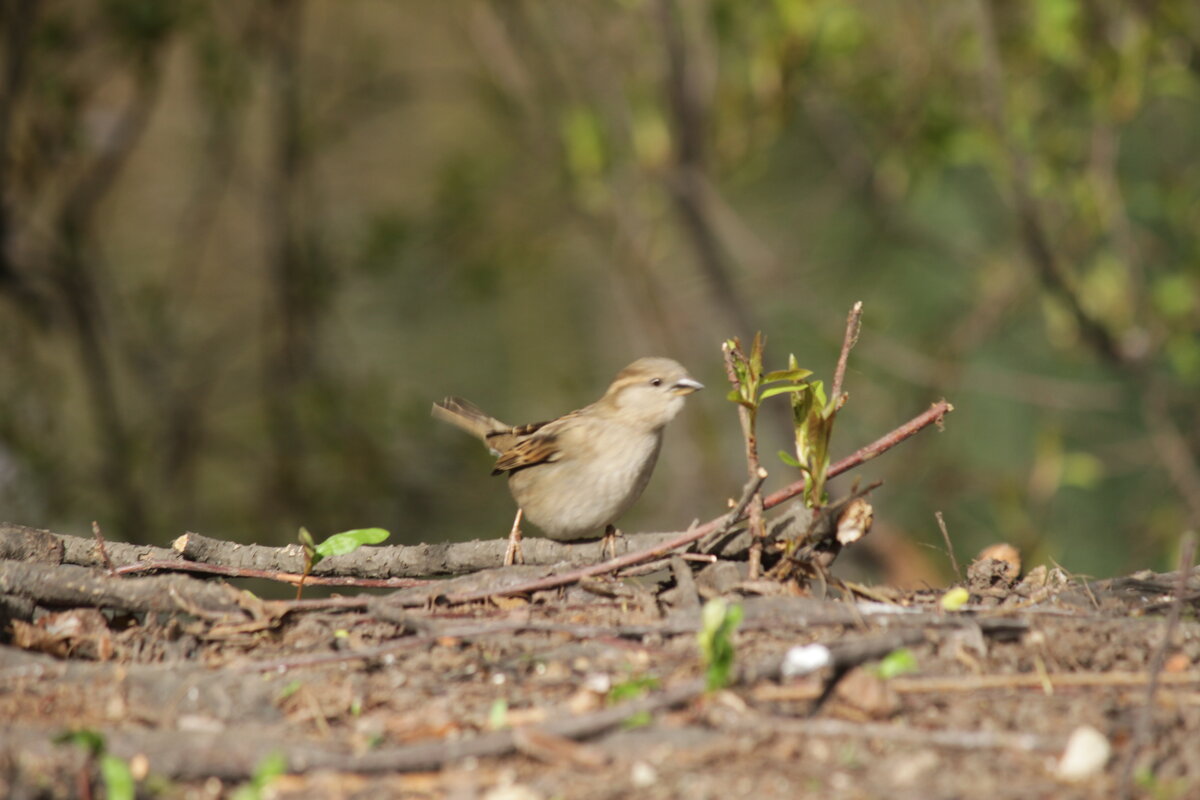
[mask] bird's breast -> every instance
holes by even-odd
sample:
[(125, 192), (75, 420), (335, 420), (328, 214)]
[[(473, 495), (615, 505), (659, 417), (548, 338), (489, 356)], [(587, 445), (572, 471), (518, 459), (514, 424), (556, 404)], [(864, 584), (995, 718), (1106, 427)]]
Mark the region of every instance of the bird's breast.
[(510, 474), (510, 489), (528, 519), (553, 539), (571, 539), (597, 536), (628, 509), (644, 490), (656, 463), (662, 440), (661, 430), (649, 432), (612, 430), (610, 425), (608, 430), (591, 433), (574, 448), (567, 441), (561, 459)]

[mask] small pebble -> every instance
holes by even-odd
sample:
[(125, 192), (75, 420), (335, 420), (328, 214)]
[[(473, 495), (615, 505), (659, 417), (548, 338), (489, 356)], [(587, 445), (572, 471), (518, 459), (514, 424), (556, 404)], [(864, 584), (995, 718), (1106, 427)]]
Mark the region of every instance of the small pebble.
[(781, 673), (784, 678), (798, 677), (809, 674), (829, 664), (832, 658), (830, 650), (824, 644), (810, 644), (791, 648), (785, 654), (781, 668)]
[(1089, 725), (1081, 725), (1073, 731), (1056, 769), (1057, 777), (1067, 781), (1078, 781), (1086, 779), (1101, 771), (1107, 763), (1111, 754), (1111, 746), (1107, 738), (1099, 731)]

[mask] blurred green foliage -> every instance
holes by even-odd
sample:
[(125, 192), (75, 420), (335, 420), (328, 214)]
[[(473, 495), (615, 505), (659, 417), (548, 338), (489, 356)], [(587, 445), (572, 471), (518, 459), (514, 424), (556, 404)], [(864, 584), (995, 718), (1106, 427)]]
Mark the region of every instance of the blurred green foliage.
[[(485, 2), (13, 0), (0, 11), (0, 518), (81, 533), (97, 518), (111, 537), (164, 543), (183, 529), (266, 543), (285, 543), (300, 522), (325, 531), (380, 524), (407, 542), (504, 534), (510, 501), (478, 443), (428, 422), (430, 400), (461, 393), (513, 423), (542, 419), (593, 400), (617, 369), (640, 355), (673, 355), (709, 386), (723, 386), (719, 342), (760, 329), (818, 374), (831, 374), (848, 306), (865, 301), (864, 330), (852, 360), (832, 455), (836, 459), (947, 396), (957, 406), (944, 435), (925, 434), (859, 472), (878, 479), (875, 540), (939, 542), (933, 511), (943, 510), (961, 557), (1008, 539), (1034, 564), (1052, 558), (1079, 572), (1169, 565), (1179, 533), (1200, 521), (1200, 237), (1200, 7), (1190, 0), (1146, 4), (1045, 0), (891, 3), (875, 0)], [(675, 528), (718, 514), (744, 475), (736, 416), (718, 393), (700, 396), (669, 434), (660, 472), (625, 527)], [(787, 419), (762, 421), (765, 453), (789, 446)], [(768, 486), (792, 479), (777, 466)]]

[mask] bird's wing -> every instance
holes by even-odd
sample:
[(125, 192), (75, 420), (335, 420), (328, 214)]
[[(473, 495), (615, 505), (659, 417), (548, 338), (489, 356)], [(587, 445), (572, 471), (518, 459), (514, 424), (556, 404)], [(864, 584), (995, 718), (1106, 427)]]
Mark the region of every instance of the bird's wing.
[(540, 464), (556, 461), (562, 456), (557, 436), (551, 433), (530, 435), (518, 441), (508, 449), (501, 453), (493, 468), (492, 475), (515, 471)]
[[(536, 465), (558, 461), (563, 457), (562, 437), (571, 438), (575, 418), (579, 415), (580, 411), (574, 411), (557, 419), (514, 427), (506, 432), (505, 447), (497, 448), (501, 451), (493, 470), (493, 475), (505, 472), (511, 472)], [(493, 446), (500, 441), (499, 437), (488, 438), (489, 445)]]

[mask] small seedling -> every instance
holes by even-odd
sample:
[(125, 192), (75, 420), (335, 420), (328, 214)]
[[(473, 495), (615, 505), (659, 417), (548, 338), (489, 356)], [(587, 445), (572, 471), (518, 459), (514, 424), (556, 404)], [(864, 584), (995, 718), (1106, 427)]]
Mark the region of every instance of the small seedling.
[(829, 445), (835, 415), (844, 401), (844, 395), (827, 399), (823, 381), (807, 379), (814, 373), (810, 370), (800, 368), (794, 355), (789, 355), (787, 369), (763, 373), (763, 355), (765, 340), (759, 332), (752, 341), (749, 357), (744, 354), (737, 338), (729, 340), (724, 344), (735, 385), (726, 398), (745, 409), (746, 435), (753, 441), (755, 437), (754, 429), (761, 404), (769, 398), (786, 394), (790, 399), (794, 429), (795, 455), (779, 450), (779, 458), (789, 465), (801, 469), (807, 479), (804, 495), (806, 504), (811, 508), (822, 504), (826, 501), (824, 488), (830, 460)]
[(900, 648), (893, 651), (883, 658), (872, 670), (879, 679), (887, 680), (905, 674), (916, 672), (919, 668), (916, 658), (912, 651), (907, 648)]
[(735, 652), (732, 636), (743, 616), (742, 606), (736, 604), (731, 605), (719, 597), (707, 602), (702, 611), (702, 623), (698, 638), (702, 660), (705, 666), (707, 690), (711, 692), (726, 687), (732, 681)]
[(653, 720), (653, 716), (648, 710), (641, 710), (631, 715), (622, 722), (622, 727), (626, 729), (633, 729), (648, 726)]
[(508, 705), (506, 699), (499, 698), (494, 701), (489, 709), (488, 720), (488, 728), (492, 730), (500, 730), (509, 727), (508, 718)]
[(287, 771), (287, 759), (283, 753), (277, 751), (269, 754), (259, 762), (250, 780), (232, 792), (230, 796), (231, 800), (262, 800), (266, 790), (274, 780)]
[(643, 697), (650, 690), (658, 688), (660, 684), (659, 680), (650, 675), (626, 680), (612, 686), (608, 692), (606, 698), (607, 703), (614, 704)]
[(304, 526), (298, 530), (298, 540), (303, 547), (304, 561), (304, 570), (297, 587), (297, 600), (301, 598), (305, 581), (315, 566), (324, 558), (353, 552), (362, 546), (378, 544), (386, 540), (390, 534), (386, 529), (377, 528), (356, 529), (333, 534), (319, 544), (315, 542), (311, 534)]
[(80, 747), (88, 752), (89, 756), (97, 762), (107, 798), (111, 800), (135, 800), (135, 782), (131, 769), (126, 761), (107, 753), (104, 737), (96, 731), (87, 728), (61, 734), (53, 739), (57, 743), (69, 743)]
[(965, 587), (956, 587), (949, 590), (943, 594), (940, 600), (940, 604), (942, 609), (948, 612), (954, 612), (963, 608), (970, 601), (970, 593)]
[(302, 688), (303, 684), (298, 680), (293, 680), (282, 688), (276, 695), (276, 701), (281, 702), (292, 696)]

